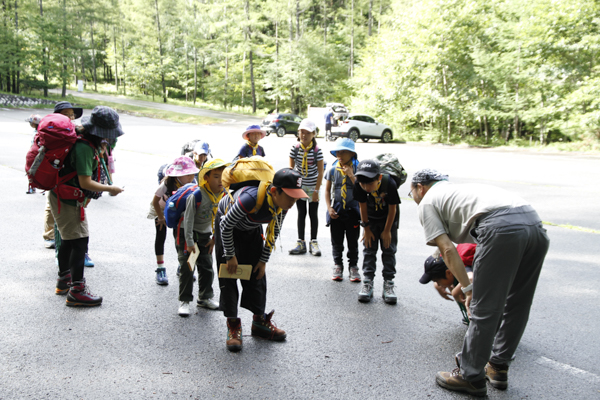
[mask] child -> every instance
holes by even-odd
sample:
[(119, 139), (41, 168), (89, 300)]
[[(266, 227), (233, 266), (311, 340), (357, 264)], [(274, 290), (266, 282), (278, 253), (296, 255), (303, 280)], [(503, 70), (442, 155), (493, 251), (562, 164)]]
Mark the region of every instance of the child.
[[(455, 299), (463, 315), (463, 323), (469, 326), (469, 319), (467, 311), (464, 305), (465, 300), (465, 296), (461, 289), (462, 287), (458, 281), (447, 267), (443, 259), (438, 252), (437, 256), (429, 256), (426, 260), (424, 266), (424, 274), (420, 279), (420, 283), (425, 284), (434, 281), (434, 287), (444, 299), (451, 300), (449, 296), (452, 295)], [(456, 246), (457, 251), (465, 266), (469, 278), (472, 283), (473, 280), (473, 271), (472, 267), (476, 246), (476, 244), (463, 243)]]
[(266, 135), (264, 131), (260, 129), (260, 126), (256, 125), (251, 125), (246, 128), (242, 135), (242, 138), (247, 141), (241, 148), (237, 154), (236, 158), (244, 158), (254, 156), (261, 156), (265, 157), (265, 153), (263, 147), (258, 144), (259, 140), (263, 139)]
[(358, 269), (358, 240), (360, 232), (359, 222), (360, 218), (359, 205), (353, 195), (353, 190), (356, 179), (354, 174), (358, 164), (354, 141), (346, 137), (337, 142), (331, 153), (337, 159), (327, 173), (326, 196), (328, 226), (330, 227), (332, 248), (334, 263), (332, 280), (337, 281), (343, 281), (343, 262), (344, 240), (345, 235), (348, 245), (349, 277), (351, 282), (360, 282), (361, 278)]
[[(42, 118), (40, 115), (36, 114), (31, 114), (30, 117), (25, 120), (25, 121), (29, 123), (30, 127), (34, 129), (33, 136), (31, 144), (33, 144), (33, 139), (37, 133), (37, 128)], [(28, 188), (26, 193), (28, 194), (32, 194), (36, 193), (36, 189), (30, 185), (29, 183)], [(49, 241), (44, 238), (47, 243)], [(49, 248), (54, 248), (52, 247), (46, 247)]]
[(156, 277), (155, 280), (158, 285), (168, 285), (168, 279), (164, 265), (164, 245), (166, 238), (167, 228), (164, 213), (164, 208), (169, 197), (182, 186), (193, 181), (198, 170), (191, 159), (185, 156), (180, 156), (170, 165), (164, 170), (165, 176), (160, 183), (153, 197), (149, 213), (148, 214), (148, 219), (154, 219), (156, 228), (155, 245), (155, 253), (157, 261)]
[(193, 153), (192, 151), (192, 156), (197, 168), (201, 169), (207, 160), (209, 155), (212, 156), (209, 145), (208, 143), (200, 140), (194, 145)]
[(214, 274), (212, 263), (212, 252), (214, 245), (213, 231), (214, 227), (214, 220), (219, 201), (223, 196), (223, 186), (221, 180), (223, 169), (229, 164), (220, 159), (215, 159), (206, 163), (198, 175), (199, 189), (201, 196), (201, 202), (197, 207), (195, 195), (188, 196), (179, 235), (185, 238), (185, 242), (181, 241), (176, 245), (181, 274), (179, 281), (179, 295), (180, 307), (178, 313), (181, 317), (190, 315), (189, 302), (193, 300), (193, 272), (187, 267), (187, 260), (190, 254), (195, 253), (194, 244), (197, 244), (200, 252), (196, 262), (198, 273), (199, 288), (197, 306), (213, 310), (219, 309), (219, 305), (212, 300), (214, 296), (212, 285)]
[(394, 279), (396, 271), (396, 264), (397, 234), (399, 222), (399, 212), (398, 205), (400, 201), (395, 181), (390, 176), (386, 177), (387, 185), (386, 189), (381, 188), (383, 175), (381, 173), (379, 162), (375, 160), (364, 160), (359, 163), (355, 175), (357, 180), (354, 191), (354, 196), (360, 204), (361, 225), (364, 229), (363, 240), (364, 244), (363, 255), (363, 286), (358, 296), (358, 300), (362, 302), (369, 302), (373, 295), (373, 281), (376, 269), (376, 257), (379, 244), (381, 244), (383, 269), (382, 273), (384, 280), (382, 297), (387, 304), (396, 304), (397, 298), (394, 292)]
[[(307, 197), (306, 193), (302, 190), (302, 176), (292, 169), (283, 168), (276, 173), (271, 184), (267, 186), (263, 204), (256, 213), (250, 213), (257, 203), (260, 187), (245, 186), (233, 193), (233, 199), (226, 195), (219, 203), (215, 224), (215, 238), (217, 265), (226, 264), (229, 273), (236, 273), (238, 264), (248, 264), (254, 266), (250, 280), (240, 280), (242, 287), (241, 306), (251, 311), (254, 315), (252, 325), (252, 335), (276, 341), (286, 340), (286, 333), (271, 322), (273, 311), (265, 315), (267, 284), (265, 273), (266, 265), (273, 250), (287, 211), (293, 206), (297, 199)], [(220, 299), (220, 308), (227, 319), (228, 334), (226, 344), (229, 351), (238, 351), (242, 349), (242, 328), (241, 321), (238, 317), (238, 307), (239, 293), (236, 279), (219, 278), (221, 292)], [(263, 224), (269, 224), (263, 239)]]
[(290, 152), (290, 168), (294, 169), (300, 173), (303, 179), (303, 190), (309, 195), (308, 199), (301, 199), (297, 202), (298, 214), (298, 237), (297, 246), (288, 252), (293, 255), (306, 254), (305, 231), (305, 223), (308, 203), (311, 230), (310, 253), (315, 256), (320, 256), (321, 252), (317, 241), (318, 223), (319, 192), (323, 176), (324, 168), (324, 164), (322, 152), (318, 147), (315, 139), (316, 125), (308, 119), (301, 120), (298, 130), (298, 141), (300, 142), (293, 146)]

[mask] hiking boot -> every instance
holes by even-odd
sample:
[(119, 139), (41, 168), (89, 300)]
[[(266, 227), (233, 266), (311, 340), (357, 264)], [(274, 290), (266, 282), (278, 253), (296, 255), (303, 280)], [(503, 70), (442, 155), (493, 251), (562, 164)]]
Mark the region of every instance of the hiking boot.
[(387, 304), (396, 304), (397, 302), (397, 297), (395, 293), (394, 292), (394, 282), (391, 280), (384, 280), (382, 297)]
[(178, 310), (178, 315), (182, 317), (188, 317), (190, 314), (190, 309), (189, 302), (187, 301), (180, 301), (180, 306)]
[(335, 265), (333, 268), (333, 271), (332, 280), (337, 281), (342, 281), (343, 279), (343, 267), (339, 265)]
[(159, 267), (155, 270), (156, 274), (156, 283), (159, 285), (168, 285), (169, 282), (166, 273), (166, 268), (164, 267)]
[(91, 258), (89, 256), (87, 252), (85, 255), (84, 267), (94, 267), (95, 265)]
[(310, 253), (314, 256), (321, 256), (321, 252), (317, 241), (315, 238), (315, 240), (311, 240), (310, 245), (309, 243)]
[(61, 276), (58, 277), (55, 292), (55, 294), (59, 295), (63, 295), (67, 293), (69, 289), (71, 282), (71, 275), (72, 274), (68, 273), (67, 274), (61, 277)]
[(495, 364), (488, 362), (486, 366), (485, 365), (486, 378), (494, 388), (501, 390), (506, 390), (508, 385), (508, 378), (507, 374), (508, 370), (508, 366)]
[(361, 282), (361, 278), (358, 267), (356, 266), (350, 266), (349, 271), (349, 278), (351, 282)]
[(216, 310), (219, 308), (219, 304), (215, 302), (211, 299), (198, 299), (197, 302), (197, 306), (212, 310)]
[(242, 340), (242, 329), (241, 320), (238, 318), (227, 318), (227, 328), (228, 328), (226, 345), (228, 350), (232, 352), (236, 352), (242, 350), (243, 343)]
[(50, 249), (55, 249), (55, 241), (54, 239), (50, 239), (48, 240), (44, 240), (44, 244), (45, 248)]
[(470, 382), (465, 380), (460, 373), (460, 368), (456, 367), (452, 372), (438, 372), (436, 375), (436, 380), (437, 384), (449, 390), (461, 392), (465, 392), (471, 395), (478, 396), (487, 396), (487, 387), (485, 378), (475, 381)]
[(274, 313), (273, 309), (269, 314), (265, 314), (261, 316), (254, 315), (252, 325), (251, 332), (252, 336), (258, 336), (269, 340), (278, 341), (282, 341), (286, 339), (286, 333), (282, 330), (276, 327), (276, 326), (271, 320)]
[(370, 280), (366, 279), (363, 281), (363, 285), (358, 295), (358, 301), (363, 302), (368, 302), (372, 299), (373, 295), (373, 282)]
[(305, 240), (298, 240), (295, 248), (289, 251), (290, 256), (291, 255), (295, 255), (304, 254), (307, 252)]
[(66, 305), (71, 307), (88, 306), (99, 306), (102, 302), (102, 297), (91, 294), (88, 287), (85, 282), (85, 280), (81, 280), (83, 281), (72, 282), (66, 299)]

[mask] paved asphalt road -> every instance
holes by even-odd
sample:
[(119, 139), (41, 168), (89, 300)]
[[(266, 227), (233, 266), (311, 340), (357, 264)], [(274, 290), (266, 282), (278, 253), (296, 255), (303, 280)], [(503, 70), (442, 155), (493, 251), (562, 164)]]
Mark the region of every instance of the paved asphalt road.
[[(176, 157), (185, 141), (199, 137), (210, 142), (214, 155), (230, 160), (242, 144), (242, 127), (258, 120), (246, 117), (211, 126), (194, 126), (122, 115), (122, 124), (126, 133), (118, 143), (116, 183), (125, 186), (125, 192), (117, 197), (104, 196), (88, 207), (91, 233), (90, 253), (97, 266), (85, 270), (92, 291), (105, 297), (101, 307), (75, 310), (64, 306), (64, 297), (54, 295), (56, 269), (52, 251), (44, 249), (41, 236), (45, 198), (42, 194), (27, 195), (23, 166), (32, 135), (24, 120), (31, 110), (0, 110), (0, 178), (5, 190), (0, 191), (4, 211), (0, 225), (0, 251), (3, 257), (0, 284), (0, 399), (166, 399), (242, 398), (271, 399), (456, 399), (466, 397), (440, 389), (434, 381), (435, 372), (454, 368), (453, 356), (460, 348), (465, 331), (456, 305), (439, 297), (432, 287), (418, 284), (424, 260), (434, 249), (425, 245), (414, 202), (405, 197), (409, 188), (403, 185), (396, 285), (399, 303), (392, 307), (381, 300), (382, 277), (375, 277), (375, 299), (367, 305), (357, 302), (358, 284), (331, 281), (331, 245), (322, 219), (318, 236), (324, 256), (287, 256), (296, 239), (296, 210), (290, 211), (268, 268), (269, 289), (267, 308), (276, 310), (274, 321), (289, 334), (287, 342), (273, 343), (250, 337), (250, 313), (243, 309), (244, 350), (235, 355), (225, 349), (226, 326), (222, 313), (198, 309), (187, 319), (177, 316), (176, 256), (172, 237), (168, 237), (165, 256), (171, 285), (162, 288), (154, 283), (153, 222), (145, 218), (156, 186), (156, 168)], [(517, 192), (532, 203), (544, 221), (592, 229), (594, 233), (548, 225), (551, 246), (540, 280), (529, 323), (510, 371), (510, 386), (505, 392), (489, 388), (490, 399), (600, 399), (599, 288), (600, 174), (600, 157), (571, 154), (546, 154), (422, 145), (358, 143), (357, 150), (361, 160), (383, 152), (396, 152), (409, 174), (426, 166), (447, 172), (453, 182), (486, 182)], [(276, 169), (286, 166), (293, 136), (281, 138), (271, 135), (261, 142)], [(329, 164), (332, 144), (319, 141)], [(322, 201), (319, 214), (322, 218), (326, 210)]]

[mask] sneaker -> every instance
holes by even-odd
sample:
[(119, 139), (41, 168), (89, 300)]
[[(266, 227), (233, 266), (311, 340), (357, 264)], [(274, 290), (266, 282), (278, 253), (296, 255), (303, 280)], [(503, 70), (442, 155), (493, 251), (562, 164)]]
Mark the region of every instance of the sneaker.
[(256, 336), (275, 341), (282, 341), (286, 339), (286, 332), (276, 327), (276, 326), (271, 320), (274, 313), (273, 309), (269, 314), (265, 314), (261, 316), (254, 315), (252, 325), (251, 332), (252, 336)]
[(507, 374), (508, 370), (508, 365), (503, 365), (493, 364), (489, 362), (485, 365), (486, 378), (494, 388), (501, 390), (506, 390), (508, 385), (508, 378)]
[(66, 305), (71, 307), (88, 306), (99, 306), (102, 302), (102, 297), (91, 294), (88, 287), (85, 282), (85, 280), (81, 280), (83, 281), (72, 282), (66, 299)]
[(363, 281), (363, 285), (361, 290), (358, 295), (358, 301), (363, 302), (368, 302), (372, 299), (373, 295), (373, 282), (370, 280), (366, 279)]
[(156, 283), (159, 285), (168, 285), (168, 278), (166, 274), (166, 268), (164, 267), (159, 267), (155, 270), (156, 274)]
[(58, 277), (55, 292), (55, 294), (59, 295), (63, 295), (67, 293), (69, 289), (71, 282), (71, 275), (72, 274), (68, 273), (67, 274), (61, 277), (61, 276)]
[(36, 189), (30, 186), (29, 185), (27, 192), (25, 193), (30, 194), (34, 194), (36, 193)]
[(394, 282), (391, 280), (384, 280), (382, 297), (387, 304), (396, 304), (397, 302), (397, 297), (395, 293), (394, 292)]
[(85, 259), (84, 266), (87, 267), (94, 267), (95, 265), (91, 258), (89, 256), (87, 252), (85, 255)]
[(198, 299), (197, 302), (197, 306), (212, 310), (218, 310), (219, 308), (219, 304), (215, 302), (211, 299)]
[(242, 350), (243, 343), (242, 340), (242, 329), (241, 320), (238, 318), (227, 318), (227, 329), (228, 327), (226, 346), (229, 351), (236, 352)]
[(289, 251), (290, 256), (291, 255), (295, 255), (304, 254), (307, 252), (305, 240), (298, 240), (297, 242), (297, 246), (293, 249)]
[(317, 240), (311, 240), (310, 244), (309, 245), (310, 249), (310, 253), (314, 256), (321, 256), (321, 252), (319, 248), (319, 246)]
[(55, 249), (55, 240), (53, 239), (49, 240), (44, 240), (44, 244), (45, 248), (50, 249)]
[(178, 315), (183, 317), (187, 317), (190, 315), (190, 311), (189, 302), (187, 301), (180, 301), (180, 306), (178, 310)]
[(436, 375), (436, 380), (437, 384), (449, 390), (461, 392), (465, 392), (471, 395), (478, 396), (487, 396), (487, 387), (485, 378), (475, 381), (470, 382), (465, 380), (460, 373), (460, 368), (456, 367), (452, 372), (438, 372)]
[(349, 278), (351, 282), (361, 282), (361, 277), (357, 266), (351, 266), (349, 269)]
[(343, 267), (339, 265), (335, 265), (333, 268), (333, 271), (332, 280), (337, 281), (342, 281), (343, 279)]

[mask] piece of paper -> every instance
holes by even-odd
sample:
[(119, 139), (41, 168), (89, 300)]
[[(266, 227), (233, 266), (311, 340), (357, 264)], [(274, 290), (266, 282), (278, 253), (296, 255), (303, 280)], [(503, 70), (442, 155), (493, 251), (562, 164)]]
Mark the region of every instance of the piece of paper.
[(238, 264), (237, 270), (235, 274), (230, 274), (227, 269), (227, 264), (220, 264), (219, 272), (218, 277), (221, 278), (239, 279), (246, 280), (250, 280), (251, 275), (253, 267), (250, 265)]
[(200, 254), (198, 246), (195, 242), (194, 247), (195, 251), (194, 253), (190, 253), (190, 256), (188, 257), (187, 264), (190, 271), (193, 271), (195, 266), (196, 261)]

